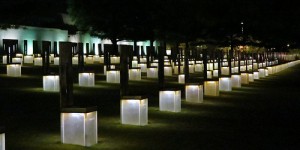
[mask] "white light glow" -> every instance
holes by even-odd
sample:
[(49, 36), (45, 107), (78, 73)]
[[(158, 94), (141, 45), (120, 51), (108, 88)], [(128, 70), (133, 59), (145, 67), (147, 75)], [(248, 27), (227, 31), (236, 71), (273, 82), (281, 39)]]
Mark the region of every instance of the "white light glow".
[(203, 86), (201, 85), (186, 85), (185, 87), (185, 91), (186, 101), (190, 102), (201, 103), (203, 102)]
[(90, 86), (95, 86), (95, 74), (93, 73), (79, 73), (79, 78), (78, 76), (79, 82), (79, 86), (87, 86), (92, 87)]
[(122, 124), (139, 125), (141, 126), (149, 124), (148, 123), (148, 99), (121, 99), (121, 122)]
[(141, 69), (137, 69), (136, 68), (132, 69), (129, 69), (129, 80), (141, 80)]
[(179, 90), (170, 91), (166, 90), (168, 91), (160, 91), (159, 94), (159, 105), (160, 111), (164, 111), (179, 112), (181, 111), (181, 91)]
[(147, 68), (147, 78), (157, 78), (158, 76), (158, 68)]
[(22, 76), (21, 75), (21, 65), (19, 64), (11, 64), (7, 65), (7, 76), (18, 77)]
[(225, 77), (221, 78), (219, 78), (219, 90), (222, 91), (232, 91), (232, 83), (231, 78)]
[(5, 150), (5, 133), (0, 133), (0, 150)]
[(109, 83), (120, 83), (120, 71), (118, 70), (108, 70), (110, 71), (106, 71), (106, 81)]
[(241, 76), (239, 75), (232, 75), (231, 77), (232, 83), (232, 87), (236, 87), (240, 88), (241, 86)]
[(58, 92), (60, 88), (59, 80), (59, 76), (57, 75), (50, 75), (46, 76), (43, 76), (43, 90), (46, 91), (53, 91)]
[(204, 95), (211, 96), (219, 96), (219, 82), (217, 81), (205, 81), (204, 84)]
[(84, 113), (61, 113), (61, 127), (62, 143), (67, 144), (73, 144), (85, 146), (91, 146), (97, 143), (98, 139), (97, 128), (97, 111), (92, 111), (94, 112)]

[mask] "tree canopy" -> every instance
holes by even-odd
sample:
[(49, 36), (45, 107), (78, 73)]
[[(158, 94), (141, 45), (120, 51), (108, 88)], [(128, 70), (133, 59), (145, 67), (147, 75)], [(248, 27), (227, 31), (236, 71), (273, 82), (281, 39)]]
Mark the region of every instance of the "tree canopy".
[[(68, 12), (75, 22), (78, 29), (89, 32), (95, 35), (106, 38), (122, 40), (124, 39), (135, 40), (157, 39), (180, 42), (185, 41), (195, 41), (199, 39), (206, 41), (215, 41), (221, 44), (228, 43), (228, 37), (233, 35), (246, 37), (250, 36), (254, 39), (269, 47), (283, 47), (289, 43), (291, 47), (300, 47), (298, 38), (300, 34), (300, 20), (296, 18), (300, 15), (300, 9), (297, 8), (297, 2), (292, 0), (224, 0), (142, 0), (60, 0), (1, 0), (0, 20), (1, 28), (11, 24), (20, 25), (28, 25), (46, 27), (51, 27), (66, 28), (60, 14)], [(242, 36), (241, 29), (241, 21), (244, 29)]]

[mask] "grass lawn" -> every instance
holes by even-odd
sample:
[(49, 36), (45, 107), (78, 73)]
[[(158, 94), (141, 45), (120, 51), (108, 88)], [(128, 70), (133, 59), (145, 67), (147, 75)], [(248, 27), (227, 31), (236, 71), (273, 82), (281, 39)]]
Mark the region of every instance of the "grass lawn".
[[(156, 79), (147, 79), (144, 75), (142, 81), (130, 81), (129, 85), (130, 95), (144, 95), (148, 97), (149, 109), (149, 124), (145, 126), (120, 125), (120, 107), (119, 84), (106, 83), (105, 77), (102, 73), (104, 68), (99, 65), (88, 65), (85, 69), (96, 73), (96, 87), (79, 87), (77, 74), (75, 67), (74, 84), (74, 100), (76, 105), (83, 106), (98, 106), (98, 144), (88, 147), (73, 145), (61, 144), (60, 125), (59, 93), (53, 92), (44, 92), (42, 88), (42, 71), (41, 67), (26, 66), (22, 67), (22, 78), (6, 77), (6, 69), (3, 64), (0, 68), (0, 125), (4, 125), (6, 129), (6, 150), (67, 150), (122, 149), (130, 150), (137, 149), (183, 149), (187, 150), (212, 149), (300, 149), (299, 141), (300, 131), (299, 125), (300, 113), (300, 65), (296, 66), (274, 75), (269, 76), (238, 88), (234, 88), (232, 92), (221, 92), (219, 97), (204, 97), (204, 103), (196, 104), (186, 102), (184, 98), (184, 85), (177, 83), (177, 76), (166, 77), (166, 87), (180, 88), (182, 92), (182, 111), (178, 113), (165, 112), (159, 111), (158, 101), (158, 85)], [(199, 73), (191, 76), (193, 82), (200, 82)], [(51, 66), (51, 71), (58, 73), (58, 66)]]

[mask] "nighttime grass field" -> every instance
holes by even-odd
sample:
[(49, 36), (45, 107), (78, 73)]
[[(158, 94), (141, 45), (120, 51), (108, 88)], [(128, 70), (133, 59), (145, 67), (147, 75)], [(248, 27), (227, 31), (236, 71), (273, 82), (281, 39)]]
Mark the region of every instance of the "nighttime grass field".
[[(147, 126), (120, 125), (120, 107), (119, 84), (106, 83), (102, 67), (98, 65), (86, 66), (86, 70), (93, 70), (96, 74), (96, 87), (78, 87), (78, 76), (74, 74), (74, 99), (76, 105), (85, 106), (98, 106), (98, 144), (88, 147), (61, 144), (60, 133), (60, 122), (59, 93), (53, 92), (44, 92), (42, 86), (42, 71), (40, 67), (26, 66), (22, 67), (22, 78), (6, 77), (6, 66), (0, 66), (0, 125), (4, 125), (6, 129), (6, 150), (67, 150), (122, 149), (130, 150), (137, 149), (183, 149), (187, 150), (196, 149), (300, 149), (300, 132), (300, 65), (296, 66), (274, 75), (269, 76), (238, 88), (234, 88), (232, 92), (221, 92), (219, 97), (204, 97), (204, 103), (196, 104), (186, 102), (184, 98), (184, 85), (178, 84), (175, 76), (166, 78), (166, 87), (176, 87), (182, 89), (182, 111), (178, 113), (164, 112), (159, 111), (158, 102), (158, 85), (156, 79), (147, 79), (143, 76), (143, 81), (130, 81), (130, 94), (135, 95), (146, 95), (149, 99), (149, 121)], [(201, 81), (197, 74), (192, 76), (192, 81)], [(51, 66), (51, 71), (58, 73), (58, 67)]]

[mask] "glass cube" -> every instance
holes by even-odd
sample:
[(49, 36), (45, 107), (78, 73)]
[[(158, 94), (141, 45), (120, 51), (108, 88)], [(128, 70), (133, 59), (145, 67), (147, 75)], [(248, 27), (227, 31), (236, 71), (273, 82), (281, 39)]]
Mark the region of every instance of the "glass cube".
[(5, 55), (3, 56), (2, 57), (2, 62), (3, 64), (7, 64), (7, 56)]
[(184, 84), (185, 82), (185, 75), (183, 74), (179, 74), (178, 77), (178, 83), (180, 83)]
[(259, 79), (259, 72), (253, 72), (253, 78), (255, 79)]
[(213, 70), (213, 77), (218, 77), (218, 70)]
[(215, 62), (214, 65), (214, 70), (218, 70), (218, 63)]
[(210, 70), (208, 70), (207, 73), (207, 79), (212, 79), (213, 77), (213, 72)]
[(164, 66), (164, 76), (172, 76), (172, 66)]
[(140, 57), (140, 62), (143, 63), (147, 63), (147, 58), (144, 58)]
[(252, 73), (248, 73), (249, 82), (254, 82), (254, 74)]
[(118, 70), (108, 70), (110, 71), (106, 71), (106, 81), (109, 83), (120, 83), (120, 71)]
[(247, 69), (248, 71), (252, 71), (252, 65), (247, 65)]
[(229, 72), (229, 67), (221, 67), (221, 75), (230, 75)]
[(258, 64), (257, 63), (253, 63), (253, 70), (257, 70), (258, 68)]
[(269, 74), (268, 69), (265, 69), (265, 75), (266, 77), (270, 75)]
[(259, 78), (264, 78), (265, 76), (265, 69), (258, 69), (259, 74)]
[(104, 64), (104, 56), (100, 56), (99, 61), (99, 63)]
[(19, 64), (8, 64), (7, 67), (7, 76), (18, 77), (22, 76), (21, 75), (21, 65)]
[(53, 91), (58, 92), (60, 90), (60, 86), (59, 77), (58, 75), (46, 75), (48, 76), (43, 76), (43, 90), (46, 91)]
[[(105, 64), (104, 67), (104, 73), (106, 76), (107, 72), (106, 74), (107, 68)], [(110, 65), (111, 70), (112, 69), (115, 69), (115, 65)]]
[(207, 63), (207, 70), (213, 70), (213, 63)]
[(32, 56), (24, 56), (24, 63), (29, 64), (33, 64), (34, 60), (34, 57)]
[(230, 77), (221, 77), (223, 78), (219, 78), (219, 91), (232, 91), (232, 82)]
[(97, 143), (98, 139), (97, 126), (97, 108), (95, 107), (90, 107), (88, 108), (63, 108), (61, 111), (61, 139), (63, 144), (72, 144), (84, 146), (91, 146)]
[(120, 57), (116, 56), (111, 56), (110, 59), (111, 63), (114, 64), (119, 64), (120, 62)]
[(160, 111), (164, 111), (179, 112), (181, 111), (181, 91), (179, 90), (161, 90), (163, 91), (159, 91), (159, 105)]
[(158, 67), (158, 62), (154, 62), (150, 63), (150, 66), (153, 67)]
[(171, 55), (171, 50), (167, 49), (169, 50), (166, 50), (166, 55)]
[(50, 54), (49, 59), (50, 59), (50, 63), (52, 61), (54, 61), (54, 54)]
[(78, 57), (72, 57), (72, 64), (74, 65), (78, 65)]
[(147, 78), (158, 78), (158, 68), (156, 67), (150, 67), (152, 68), (147, 68)]
[(239, 73), (239, 69), (238, 71), (239, 68), (238, 67), (234, 67), (234, 73)]
[(195, 65), (193, 64), (189, 64), (189, 73), (194, 73), (195, 71)]
[(86, 64), (93, 64), (94, 63), (93, 56), (87, 56), (84, 60)]
[(34, 66), (42, 66), (42, 59), (43, 61), (42, 57), (37, 57), (35, 58), (34, 59)]
[(132, 67), (135, 67), (133, 68), (138, 67), (138, 61), (136, 60), (132, 60), (131, 64), (132, 62)]
[(94, 55), (93, 57), (93, 61), (96, 62), (100, 62), (100, 56), (98, 55)]
[(203, 69), (203, 64), (195, 64), (195, 72), (203, 72), (204, 68)]
[(241, 76), (239, 75), (232, 75), (231, 78), (232, 83), (232, 87), (235, 87), (240, 88), (241, 86)]
[(12, 63), (16, 63), (21, 64), (23, 63), (23, 58), (18, 57), (14, 57), (13, 59), (12, 57)]
[(268, 74), (272, 75), (270, 74), (273, 74), (273, 67), (268, 67), (267, 66)]
[(204, 84), (204, 95), (209, 96), (219, 96), (219, 82), (217, 81), (205, 81)]
[(149, 124), (148, 123), (148, 99), (144, 97), (140, 96), (123, 96), (121, 100), (121, 122), (122, 124), (139, 125), (141, 126)]
[(93, 73), (79, 73), (79, 78), (78, 76), (79, 82), (79, 86), (95, 86), (95, 74)]
[(54, 59), (54, 65), (59, 65), (59, 57), (54, 57), (53, 61)]
[(246, 71), (246, 66), (240, 66), (240, 71), (242, 72)]
[(141, 71), (142, 73), (146, 73), (147, 71), (147, 64), (143, 63), (139, 63), (141, 64), (137, 64), (139, 65), (137, 66), (141, 68)]
[(0, 150), (5, 150), (5, 135), (4, 128), (1, 128), (0, 126)]
[(203, 102), (203, 87), (202, 85), (194, 84), (188, 84), (190, 85), (186, 85), (185, 88), (185, 95), (186, 101), (190, 102), (201, 103)]
[(141, 80), (141, 69), (139, 68), (131, 68), (133, 69), (129, 69), (129, 80)]
[(249, 80), (248, 73), (241, 73), (241, 83), (244, 84), (249, 84)]
[(179, 74), (184, 73), (184, 66), (182, 64), (180, 67), (180, 73), (178, 73), (178, 65), (175, 65), (174, 68), (174, 74)]

